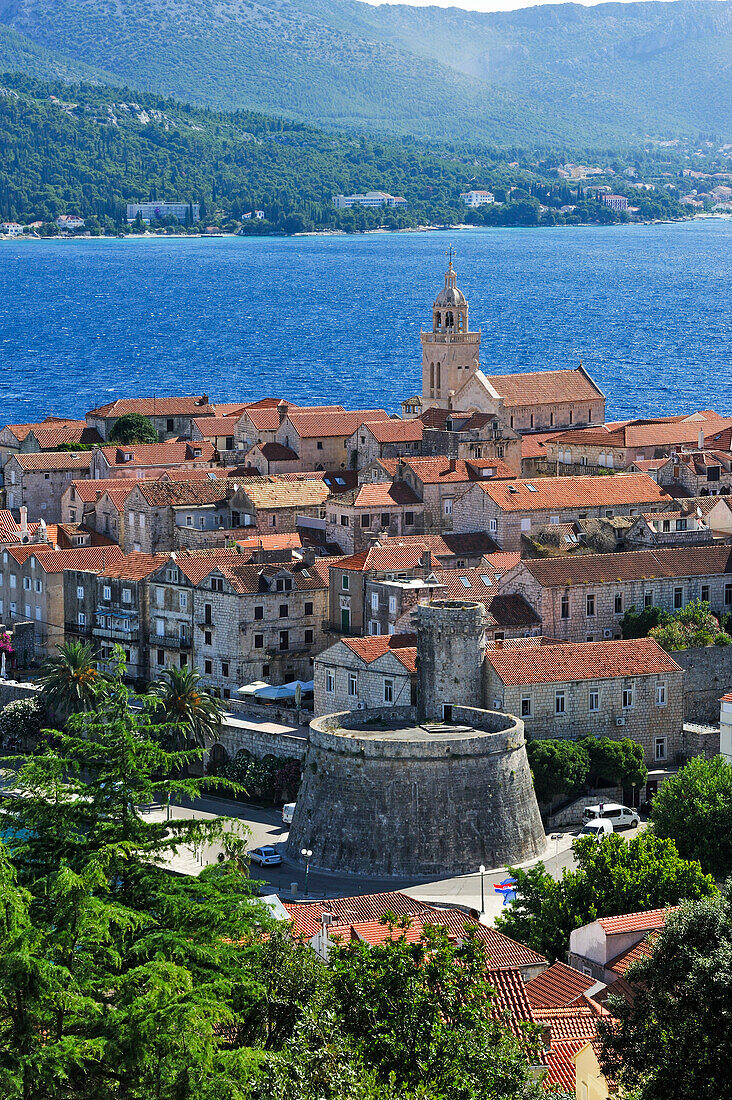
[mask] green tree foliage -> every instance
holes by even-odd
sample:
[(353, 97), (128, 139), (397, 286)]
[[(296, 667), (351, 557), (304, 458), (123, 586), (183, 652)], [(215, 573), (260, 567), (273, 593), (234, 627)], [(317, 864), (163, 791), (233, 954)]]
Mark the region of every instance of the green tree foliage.
[(722, 881), (732, 874), (732, 836), (729, 826), (732, 815), (732, 766), (719, 755), (710, 761), (698, 755), (663, 783), (653, 800), (651, 818), (655, 832), (660, 836), (672, 839), (683, 856), (688, 859), (697, 859), (718, 881)]
[(271, 804), (279, 803), (295, 797), (300, 783), (301, 764), (299, 760), (268, 754), (261, 758), (256, 758), (247, 750), (242, 749), (238, 751), (234, 759), (226, 762), (219, 770), (219, 775), (225, 779), (230, 779), (241, 786), (244, 793), (243, 797), (247, 800)]
[(645, 784), (647, 777), (647, 769), (644, 762), (644, 750), (640, 744), (629, 738), (616, 739), (587, 736), (578, 743), (586, 749), (589, 759), (589, 781), (592, 786), (599, 786), (617, 784), (629, 788), (633, 786), (641, 787)]
[(92, 711), (108, 682), (108, 676), (100, 671), (91, 645), (76, 640), (56, 646), (57, 655), (46, 659), (42, 666), (38, 683), (42, 688), (41, 699), (48, 712), (62, 720), (75, 713)]
[(179, 748), (194, 745), (203, 747), (215, 741), (221, 726), (224, 711), (220, 700), (201, 687), (201, 675), (197, 668), (170, 666), (162, 671), (159, 677), (151, 686), (149, 696), (156, 704), (166, 728), (174, 731), (175, 746)]
[(557, 798), (579, 792), (585, 783), (589, 770), (589, 757), (585, 743), (566, 739), (549, 739), (528, 741), (527, 749), (536, 795), (539, 802), (545, 804), (550, 803)]
[(120, 417), (115, 423), (109, 433), (109, 442), (126, 445), (152, 443), (158, 442), (158, 436), (152, 421), (147, 417), (139, 413), (129, 413)]
[(43, 708), (36, 699), (19, 699), (6, 704), (0, 711), (0, 744), (7, 746), (12, 744), (25, 750), (33, 748), (40, 735), (44, 716)]
[(714, 644), (730, 644), (729, 636), (721, 629), (719, 621), (711, 612), (709, 603), (696, 599), (690, 601), (685, 607), (674, 612), (670, 619), (649, 631), (649, 636), (653, 638), (667, 651), (673, 651), (695, 646), (706, 646)]
[(592, 837), (578, 838), (573, 845), (577, 870), (564, 869), (560, 880), (554, 880), (541, 863), (529, 870), (511, 869), (517, 881), (516, 900), (495, 923), (501, 931), (554, 960), (566, 958), (571, 931), (600, 917), (653, 909), (676, 904), (683, 899), (697, 900), (717, 893), (713, 877), (704, 874), (699, 863), (681, 858), (673, 841), (646, 830), (627, 841), (616, 832), (597, 840)]
[(621, 631), (624, 639), (631, 639), (647, 637), (653, 628), (665, 625), (671, 621), (672, 617), (670, 613), (656, 606), (645, 607), (640, 611), (633, 605), (626, 610), (621, 621)]
[(633, 965), (627, 976), (636, 990), (632, 1004), (619, 997), (609, 1001), (614, 1020), (600, 1022), (604, 1068), (611, 1077), (627, 1083), (640, 1100), (716, 1100), (729, 1094), (729, 1069), (732, 1059), (732, 1028), (730, 1024), (730, 988), (732, 984), (732, 908), (728, 894), (682, 905), (679, 911), (669, 916), (663, 929), (653, 939), (652, 953)]

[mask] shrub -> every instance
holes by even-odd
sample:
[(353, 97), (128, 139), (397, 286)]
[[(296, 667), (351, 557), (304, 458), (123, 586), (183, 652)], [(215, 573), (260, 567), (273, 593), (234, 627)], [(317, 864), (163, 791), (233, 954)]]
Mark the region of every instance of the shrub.
[(40, 735), (42, 723), (44, 719), (44, 710), (36, 699), (21, 699), (6, 704), (0, 711), (0, 741), (4, 746), (9, 747), (14, 744), (18, 747), (27, 747), (35, 745)]

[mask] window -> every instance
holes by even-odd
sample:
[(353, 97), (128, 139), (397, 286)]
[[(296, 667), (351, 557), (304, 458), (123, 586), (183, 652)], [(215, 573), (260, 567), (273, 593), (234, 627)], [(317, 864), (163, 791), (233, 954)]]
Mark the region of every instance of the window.
[(263, 620), (264, 616), (264, 607), (260, 605), (254, 607), (254, 621)]
[(674, 590), (673, 599), (673, 603), (674, 609), (681, 609), (683, 606), (683, 588), (677, 586)]
[(171, 417), (166, 420), (166, 432), (174, 432), (174, 421)]
[(568, 594), (563, 594), (561, 598), (561, 610), (560, 614), (562, 619), (570, 619), (570, 600)]
[(348, 695), (351, 697), (356, 697), (358, 693), (358, 678), (356, 673), (350, 672), (348, 675)]
[(384, 513), (382, 512), (380, 516), (380, 526), (383, 528), (388, 528), (390, 524), (391, 520), (390, 513)]
[(304, 616), (312, 616), (313, 614), (314, 606), (312, 602), (309, 601), (304, 603)]
[[(17, 583), (17, 578), (16, 574), (12, 573), (10, 575), (10, 588), (15, 588)], [(83, 599), (83, 588), (82, 591), (81, 589)]]
[(279, 605), (279, 617), (281, 618), (285, 617), (289, 617), (289, 604), (285, 603)]
[(289, 650), (289, 630), (281, 630), (279, 633), (279, 651), (285, 651)]
[(185, 668), (188, 663), (188, 655), (184, 653), (179, 654), (179, 664), (180, 668)]
[(314, 642), (314, 630), (311, 628), (307, 628), (304, 633), (304, 641), (306, 645), (312, 645)]
[(343, 590), (346, 591), (349, 589), (349, 578), (347, 574), (343, 574), (341, 580), (341, 585)]
[(26, 619), (30, 619), (31, 615), (31, 605), (27, 603), (24, 606), (24, 614), (26, 618)]
[(319, 450), (323, 450), (323, 442), (321, 441), (317, 441), (316, 444), (316, 448)]
[(617, 615), (622, 614), (623, 610), (623, 597), (622, 593), (616, 593), (614, 599), (614, 613)]
[(532, 712), (532, 704), (531, 697), (525, 694), (521, 699), (521, 718), (530, 717)]
[(444, 501), (444, 516), (451, 516), (453, 509), (453, 502), (452, 498), (446, 498)]
[(229, 663), (222, 661), (221, 668), (222, 676), (228, 678), (229, 676)]
[(211, 590), (217, 592), (224, 592), (224, 579), (221, 577), (211, 577)]
[(623, 687), (622, 698), (622, 703), (623, 709), (629, 709), (633, 707), (634, 703), (634, 685), (633, 681), (626, 681)]
[(644, 607), (648, 608), (653, 606), (653, 592), (645, 592), (644, 595)]
[(414, 525), (414, 513), (410, 511), (404, 512), (404, 520), (405, 526), (410, 526)]
[[(83, 600), (85, 595), (85, 591), (83, 586), (77, 586), (77, 599)], [(12, 582), (10, 587), (13, 587)]]
[(389, 704), (393, 703), (394, 697), (394, 681), (390, 678), (384, 678), (384, 703)]
[(333, 669), (326, 669), (325, 676), (325, 692), (331, 694), (335, 692), (335, 673)]
[(86, 616), (84, 612), (78, 612), (78, 624), (81, 628), (86, 626)]
[(212, 605), (208, 604), (204, 604), (204, 621), (206, 625), (212, 625)]
[(141, 530), (145, 528), (145, 516), (143, 513), (139, 513), (138, 520), (139, 518), (139, 527)]
[(264, 636), (261, 634), (254, 634), (254, 649), (262, 649), (264, 646)]
[(658, 682), (656, 685), (656, 706), (661, 707), (666, 705), (667, 699), (666, 682)]
[(186, 517), (186, 525), (190, 527), (193, 526), (193, 517), (191, 514), (187, 514)]
[(395, 614), (397, 609), (397, 601), (395, 596), (389, 596), (388, 603), (388, 609), (390, 614)]
[(204, 631), (204, 643), (207, 647), (212, 645), (212, 633), (209, 631)]
[(589, 695), (589, 700), (588, 709), (590, 713), (599, 713), (599, 690), (590, 690)]
[(550, 524), (554, 525), (558, 525), (560, 521), (560, 519), (559, 515), (554, 515), (550, 516)]
[(158, 666), (163, 666), (165, 663), (165, 651), (162, 649), (157, 649), (156, 656), (156, 662)]
[(381, 636), (381, 626), (379, 622), (375, 620), (369, 620), (369, 634), (372, 636)]
[(25, 591), (30, 591), (32, 587), (32, 582), (30, 577), (23, 577), (23, 587)]
[(156, 635), (162, 638), (165, 634), (165, 620), (161, 617), (155, 618), (155, 627)]
[(667, 741), (666, 737), (657, 737), (655, 740), (655, 761), (662, 761), (667, 759)]
[(105, 585), (103, 587), (103, 599), (107, 601), (111, 600), (111, 586)]
[(564, 689), (555, 693), (555, 715), (563, 715), (565, 712), (565, 702), (566, 702)]
[(342, 514), (340, 517), (340, 524), (345, 527), (349, 526), (349, 519), (348, 515)]
[(182, 612), (187, 609), (188, 603), (187, 592), (179, 592), (179, 608)]
[(204, 673), (208, 675), (212, 675), (212, 662), (209, 658), (204, 661)]
[(17, 606), (15, 602), (11, 601), (9, 605), (10, 613), (11, 615), (15, 616), (17, 612)]
[(379, 598), (378, 593), (371, 593), (371, 607), (372, 611), (379, 611)]
[(701, 601), (708, 603), (710, 602), (710, 585), (701, 585)]
[(272, 527), (276, 527), (276, 516), (277, 515), (273, 514), (270, 517), (270, 526)]
[(728, 583), (729, 584), (725, 584), (724, 595), (724, 602), (726, 606), (732, 605), (732, 584)]
[(595, 594), (588, 594), (586, 597), (586, 613), (587, 617), (595, 617)]
[(606, 509), (604, 513), (606, 519), (607, 518), (613, 518), (613, 514), (614, 514), (612, 509)]

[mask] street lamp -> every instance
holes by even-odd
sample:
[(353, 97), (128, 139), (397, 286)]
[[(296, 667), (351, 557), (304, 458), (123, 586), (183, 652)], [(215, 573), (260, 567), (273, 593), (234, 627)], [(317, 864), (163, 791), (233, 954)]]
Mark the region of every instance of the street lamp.
[(308, 894), (308, 884), (309, 862), (313, 854), (312, 850), (304, 848), (301, 850), (301, 854), (304, 858), (306, 863), (304, 891), (306, 897)]
[(481, 881), (481, 915), (485, 914), (484, 887), (484, 876), (486, 871), (486, 867), (482, 863), (479, 868), (480, 875)]
[(558, 847), (559, 841), (563, 838), (563, 834), (559, 833), (550, 835), (550, 839), (555, 841), (555, 859), (559, 858), (558, 857)]

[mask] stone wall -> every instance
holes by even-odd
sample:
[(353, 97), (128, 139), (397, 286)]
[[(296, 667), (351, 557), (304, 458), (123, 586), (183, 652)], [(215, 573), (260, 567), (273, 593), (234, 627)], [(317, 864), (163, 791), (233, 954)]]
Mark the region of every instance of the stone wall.
[(710, 646), (699, 648), (692, 648), (672, 653), (673, 658), (685, 669), (684, 696), (684, 714), (687, 722), (718, 725), (720, 715), (720, 698), (732, 689), (732, 646)]
[(277, 756), (304, 759), (308, 743), (305, 733), (269, 731), (263, 728), (263, 723), (248, 722), (238, 719), (226, 719), (219, 734), (218, 742), (226, 751), (229, 757), (233, 758), (239, 750), (245, 750), (260, 758), (270, 754)]
[(18, 700), (37, 699), (41, 689), (37, 685), (28, 682), (9, 680), (0, 680), (0, 707), (4, 706), (8, 703)]
[(618, 786), (614, 788), (606, 788), (599, 790), (590, 791), (574, 800), (575, 801), (548, 816), (548, 827), (552, 829), (574, 825), (581, 825), (583, 821), (583, 811), (585, 807), (609, 802), (622, 803), (622, 788)]

